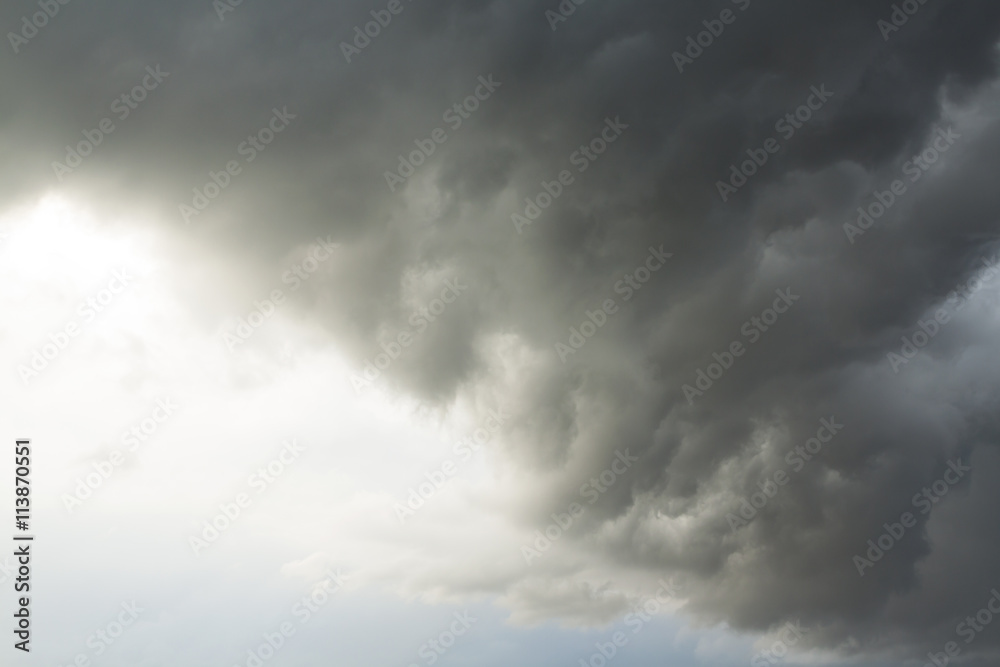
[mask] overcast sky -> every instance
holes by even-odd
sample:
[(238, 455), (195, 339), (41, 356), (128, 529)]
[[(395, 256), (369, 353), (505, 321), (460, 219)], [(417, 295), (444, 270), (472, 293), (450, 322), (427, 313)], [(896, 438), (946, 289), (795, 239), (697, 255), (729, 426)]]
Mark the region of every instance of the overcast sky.
[[(149, 666), (423, 667), (729, 665), (996, 665), (1000, 651), (1000, 420), (1000, 50), (1000, 5), (990, 0), (455, 1), (13, 0), (0, 8), (0, 148), (0, 351), (0, 420), (4, 440), (33, 439), (34, 631), (30, 656), (5, 646), (2, 664)], [(14, 613), (12, 559), (0, 557), (0, 612)], [(12, 480), (14, 455), (6, 448), (0, 471)]]

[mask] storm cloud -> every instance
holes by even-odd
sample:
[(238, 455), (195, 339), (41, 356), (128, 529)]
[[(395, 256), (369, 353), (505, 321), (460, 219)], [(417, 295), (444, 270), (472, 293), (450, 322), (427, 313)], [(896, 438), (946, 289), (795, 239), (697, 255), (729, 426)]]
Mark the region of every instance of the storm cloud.
[[(692, 621), (758, 634), (797, 621), (810, 629), (804, 644), (843, 658), (916, 659), (953, 641), (987, 665), (1000, 651), (994, 627), (966, 645), (954, 628), (985, 606), (998, 579), (1000, 331), (1000, 85), (997, 80), (1000, 5), (985, 0), (621, 2), (402, 0), (398, 2), (74, 2), (62, 5), (30, 39), (7, 39), (2, 75), (3, 207), (18, 207), (56, 190), (137, 227), (159, 230), (212, 268), (188, 265), (177, 280), (202, 333), (217, 336), (239, 308), (293, 282), (287, 273), (319, 238), (337, 249), (301, 276), (289, 308), (350, 360), (344, 387), (377, 385), (444, 415), (458, 404), (501, 405), (511, 415), (503, 438), (490, 443), (499, 482), (477, 498), (483, 515), (520, 535), (496, 561), (473, 547), (380, 577), (410, 594), (496, 596), (518, 623), (600, 623), (627, 604), (603, 587), (651, 591), (662, 577), (684, 576), (681, 614)], [(17, 1), (3, 8), (3, 26), (24, 38), (38, 4)], [(575, 502), (583, 509), (545, 550), (531, 545)], [(390, 364), (375, 364), (404, 333), (409, 340)], [(600, 477), (625, 450), (638, 462)], [(459, 288), (434, 307), (449, 282)]]

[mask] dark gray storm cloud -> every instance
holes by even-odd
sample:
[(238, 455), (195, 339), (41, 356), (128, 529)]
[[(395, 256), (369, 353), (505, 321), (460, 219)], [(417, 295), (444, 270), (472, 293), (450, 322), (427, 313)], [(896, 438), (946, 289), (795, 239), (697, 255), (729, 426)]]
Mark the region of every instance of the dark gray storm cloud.
[[(999, 581), (998, 410), (997, 304), (986, 286), (969, 299), (964, 287), (999, 250), (1000, 90), (996, 83), (1000, 7), (993, 1), (926, 0), (911, 17), (883, 1), (587, 2), (554, 23), (560, 2), (402, 1), (388, 24), (362, 48), (344, 49), (387, 3), (246, 0), (220, 17), (211, 2), (131, 3), (72, 0), (23, 44), (8, 37), (0, 69), (6, 88), (0, 108), (5, 206), (57, 189), (175, 230), (239, 270), (251, 296), (273, 284), (293, 249), (327, 234), (345, 250), (296, 300), (299, 316), (319, 323), (360, 368), (449, 277), (469, 287), (386, 373), (392, 386), (445, 406), (461, 393), (496, 387), (516, 416), (505, 454), (527, 473), (558, 483), (527, 489), (511, 514), (526, 526), (540, 526), (579, 497), (578, 487), (627, 447), (642, 463), (606, 491), (571, 532), (572, 547), (619, 568), (691, 576), (686, 611), (739, 629), (760, 630), (800, 618), (817, 646), (914, 658), (951, 640), (958, 622), (982, 608)], [(861, 576), (855, 560), (907, 511), (916, 525)], [(115, 129), (62, 180), (53, 166), (106, 117)], [(958, 461), (969, 469), (928, 514), (912, 500)], [(727, 518), (780, 470), (788, 482), (743, 526)], [(920, 353), (899, 363), (890, 358), (942, 307), (949, 316)], [(824, 418), (844, 425), (800, 470), (785, 455), (815, 436)], [(241, 168), (202, 212), (182, 214), (232, 160)], [(578, 351), (572, 334), (611, 298), (617, 308)], [(115, 104), (158, 66), (169, 73), (134, 106)], [(636, 289), (625, 282), (661, 247), (673, 256)], [(37, 4), (20, 0), (2, 9), (4, 28), (16, 32)], [(269, 126), (276, 109), (288, 124), (259, 152), (243, 143)], [(430, 141), (435, 151), (407, 176), (399, 161)], [(504, 375), (497, 351), (513, 343), (519, 359), (512, 378)], [(205, 329), (214, 331), (230, 313), (201, 308)], [(997, 651), (995, 627), (965, 651)], [(581, 149), (603, 134), (607, 149), (591, 161)], [(697, 49), (687, 40), (712, 28), (721, 34)], [(766, 325), (779, 290), (787, 311)], [(858, 207), (882, 213), (858, 227)], [(713, 363), (731, 366), (715, 379), (707, 376)]]

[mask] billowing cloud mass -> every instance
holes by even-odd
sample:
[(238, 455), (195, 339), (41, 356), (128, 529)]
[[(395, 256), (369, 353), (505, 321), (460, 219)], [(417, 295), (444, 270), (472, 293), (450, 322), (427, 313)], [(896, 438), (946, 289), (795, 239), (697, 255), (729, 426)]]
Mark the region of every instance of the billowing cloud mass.
[[(358, 532), (368, 511), (390, 517), (365, 536), (390, 551), (368, 574), (394, 591), (439, 600), (493, 598), (516, 625), (606, 623), (660, 579), (683, 578), (678, 613), (689, 622), (757, 634), (799, 621), (814, 655), (905, 662), (956, 641), (973, 664), (994, 664), (1000, 648), (995, 626), (966, 641), (955, 626), (982, 609), (999, 586), (1000, 433), (1000, 155), (999, 4), (987, 0), (616, 2), (447, 0), (121, 3), (79, 0), (62, 6), (31, 39), (7, 39), (2, 74), (3, 208), (14, 211), (52, 193), (89, 206), (103, 227), (157, 233), (173, 262), (172, 287), (195, 336), (213, 337), (226, 360), (236, 320), (280, 287), (290, 300), (284, 311), (317, 349), (332, 346), (346, 361), (337, 383), (347, 395), (371, 390), (424, 405), (430, 421), (468, 409), (471, 434), (493, 409), (502, 411), (502, 437), (490, 438), (488, 465), (459, 495), (475, 522), (448, 535), (449, 516), (422, 509), (397, 537), (391, 503), (358, 504)], [(3, 25), (16, 33), (37, 6), (22, 1), (3, 6)], [(236, 346), (268, 358), (279, 347), (262, 333)], [(134, 343), (141, 378), (156, 375), (155, 350)], [(233, 390), (266, 381), (222, 370)], [(365, 463), (365, 474), (397, 464), (389, 457)]]

